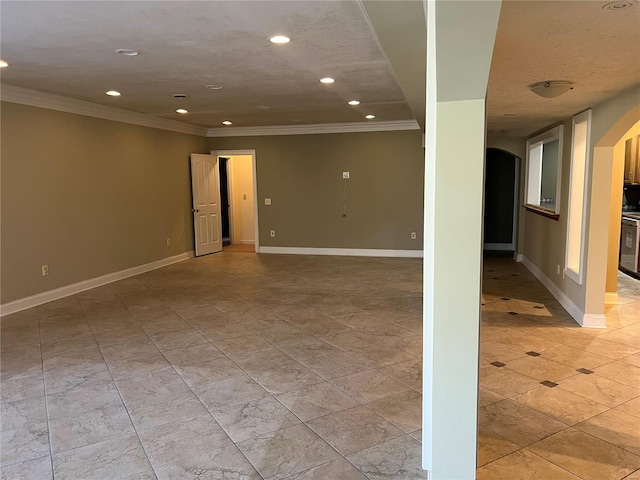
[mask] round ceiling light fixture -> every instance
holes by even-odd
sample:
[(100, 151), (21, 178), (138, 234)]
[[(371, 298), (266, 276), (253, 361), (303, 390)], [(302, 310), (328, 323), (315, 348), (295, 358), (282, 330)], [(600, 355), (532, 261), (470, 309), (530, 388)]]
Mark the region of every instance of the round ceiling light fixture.
[(352, 100), (348, 102), (349, 105), (356, 106), (360, 104), (361, 103), (357, 100)]
[(180, 114), (184, 114), (188, 113), (188, 110), (181, 108), (177, 109), (176, 108), (176, 112)]
[(533, 84), (529, 87), (532, 92), (542, 97), (547, 98), (554, 98), (559, 96), (573, 89), (571, 82), (567, 81), (544, 81)]
[(209, 84), (211, 85), (206, 85), (205, 88), (212, 90), (219, 90), (223, 88), (223, 86), (214, 84)]
[(292, 40), (288, 37), (283, 35), (277, 35), (269, 37), (269, 41), (272, 43), (277, 44), (286, 44), (290, 42)]
[(0, 59), (0, 68), (4, 68), (8, 67), (9, 63), (5, 61)]
[(121, 96), (121, 93), (117, 91), (113, 90), (110, 90), (104, 93), (109, 96), (115, 96), (113, 97)]
[(122, 55), (127, 56), (138, 56), (140, 53), (138, 51), (131, 49), (116, 49), (115, 52)]
[(330, 77), (325, 77), (320, 79), (320, 82), (324, 84), (331, 84), (335, 82), (335, 79), (334, 79)]
[(606, 10), (614, 11), (618, 11), (627, 9), (635, 6), (638, 4), (638, 0), (617, 0), (617, 1), (606, 3), (602, 8)]
[(232, 125), (232, 122), (227, 120), (226, 120), (221, 123), (226, 126)]
[(175, 93), (177, 94), (173, 94), (172, 96), (177, 99), (184, 99), (188, 97), (188, 95), (179, 93)]
[(366, 115), (365, 118), (369, 120), (374, 119), (375, 117), (375, 115), (369, 114), (370, 115)]

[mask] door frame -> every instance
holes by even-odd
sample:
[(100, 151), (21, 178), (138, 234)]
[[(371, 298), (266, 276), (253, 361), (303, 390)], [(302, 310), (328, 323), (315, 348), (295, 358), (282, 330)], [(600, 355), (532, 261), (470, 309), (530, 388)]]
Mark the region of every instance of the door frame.
[[(224, 158), (243, 155), (247, 156), (251, 156), (252, 166), (252, 175), (254, 203), (254, 224), (255, 234), (254, 232), (255, 240), (254, 249), (256, 253), (260, 253), (259, 232), (259, 210), (258, 208), (259, 204), (257, 192), (257, 179), (256, 156), (255, 149), (247, 149), (245, 150), (211, 150), (210, 153), (218, 158), (222, 157)], [(232, 233), (230, 230), (230, 238), (232, 238)]]
[[(521, 158), (518, 156), (508, 151), (494, 147), (486, 147), (486, 150), (490, 149), (499, 150), (512, 156), (515, 162), (514, 175), (514, 189), (512, 229), (512, 239), (511, 243), (483, 243), (483, 250), (500, 251), (512, 251), (516, 252), (517, 245), (518, 231), (519, 196), (520, 194), (520, 178)], [(486, 154), (485, 156), (485, 166), (486, 164)]]

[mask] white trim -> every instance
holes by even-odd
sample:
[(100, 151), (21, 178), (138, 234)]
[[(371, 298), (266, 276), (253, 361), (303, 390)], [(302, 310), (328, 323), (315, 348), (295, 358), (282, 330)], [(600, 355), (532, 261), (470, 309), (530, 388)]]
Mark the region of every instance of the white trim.
[(515, 255), (514, 253), (514, 260), (518, 263), (522, 263), (524, 258), (524, 255), (520, 253), (516, 253)]
[(377, 257), (415, 258), (423, 258), (423, 250), (398, 250), (376, 249), (355, 249), (333, 248), (297, 247), (285, 247), (263, 246), (260, 249), (260, 253), (273, 254), (315, 255), (348, 256)]
[(485, 243), (483, 244), (483, 248), (484, 250), (493, 251), (511, 251), (515, 250), (515, 244), (513, 243)]
[(618, 304), (619, 302), (619, 296), (617, 292), (605, 292), (605, 304)]
[(534, 264), (528, 258), (523, 256), (522, 261), (523, 265), (540, 281), (576, 321), (581, 327), (600, 328), (606, 328), (606, 320), (604, 315), (600, 314), (585, 314), (580, 309), (573, 301)]
[(194, 251), (189, 251), (184, 253), (127, 269), (111, 273), (65, 286), (52, 290), (40, 293), (4, 304), (0, 306), (0, 315), (4, 316), (72, 295), (97, 287), (169, 265), (194, 257)]
[(0, 92), (0, 97), (2, 101), (86, 116), (147, 127), (200, 136), (206, 136), (208, 128), (167, 119), (98, 104), (9, 85), (2, 85)]
[(318, 134), (392, 131), (421, 129), (415, 120), (400, 120), (402, 121), (372, 122), (354, 122), (300, 125), (261, 126), (251, 127), (210, 128), (207, 132), (206, 137), (227, 137), (250, 136), (289, 135)]
[[(528, 139), (526, 143), (525, 197), (525, 205), (532, 206), (558, 214), (560, 213), (561, 192), (562, 174), (564, 129), (564, 125), (559, 125), (533, 137)], [(532, 158), (531, 152), (542, 145), (558, 140), (558, 152), (555, 205), (554, 210), (547, 209), (540, 204), (540, 191), (542, 179), (542, 160), (543, 152), (541, 149), (539, 158)], [(533, 190), (534, 195), (529, 197)]]

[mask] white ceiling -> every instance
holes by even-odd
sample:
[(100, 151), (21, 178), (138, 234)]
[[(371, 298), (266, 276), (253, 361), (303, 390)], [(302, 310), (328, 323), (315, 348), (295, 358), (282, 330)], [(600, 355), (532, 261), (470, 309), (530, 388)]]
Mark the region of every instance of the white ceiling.
[[(364, 2), (378, 6), (371, 23), (361, 1), (102, 1), (39, 2), (3, 0), (0, 4), (1, 28), (1, 57), (11, 65), (1, 72), (3, 83), (209, 127), (220, 127), (223, 120), (231, 120), (235, 126), (255, 126), (363, 122), (365, 114), (373, 113), (378, 121), (407, 120), (422, 114), (416, 108), (416, 92), (408, 91), (406, 78), (399, 83), (385, 53), (389, 53), (398, 72), (398, 59), (414, 66), (424, 64), (423, 49), (407, 48), (409, 40), (424, 43), (422, 22), (416, 22), (416, 1)], [(600, 1), (508, 1), (503, 2), (488, 92), (489, 129), (512, 135), (525, 135), (582, 110), (640, 82), (640, 6), (621, 11), (603, 10)], [(573, 91), (556, 99), (545, 99), (530, 93), (527, 86), (541, 80), (566, 80), (576, 83)], [(272, 45), (267, 37), (283, 33), (293, 38), (289, 45)], [(127, 57), (114, 53), (119, 47), (140, 50), (139, 57)], [(337, 79), (333, 85), (322, 85), (318, 80), (326, 75)], [(103, 93), (111, 88), (122, 92), (122, 97), (112, 98)], [(185, 101), (172, 98), (174, 92), (190, 95)], [(382, 32), (386, 8), (392, 20)], [(353, 98), (363, 102), (357, 108), (346, 105)], [(221, 90), (206, 90), (208, 84), (223, 85)], [(186, 116), (174, 112), (180, 107), (190, 110)], [(394, 45), (393, 28), (399, 31)]]

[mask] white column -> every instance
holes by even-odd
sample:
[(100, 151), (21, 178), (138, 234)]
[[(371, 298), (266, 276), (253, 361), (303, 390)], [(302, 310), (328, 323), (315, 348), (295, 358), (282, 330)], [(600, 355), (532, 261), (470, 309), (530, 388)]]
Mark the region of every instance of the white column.
[(425, 163), (424, 326), (423, 435), (423, 468), (430, 471), (430, 480), (474, 480), (476, 465), (478, 367), (481, 290), (482, 224), (485, 136), (485, 102), (486, 88), (500, 6), (496, 1), (461, 1), (429, 0), (426, 5), (427, 17), (427, 105)]

